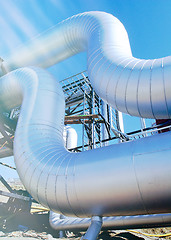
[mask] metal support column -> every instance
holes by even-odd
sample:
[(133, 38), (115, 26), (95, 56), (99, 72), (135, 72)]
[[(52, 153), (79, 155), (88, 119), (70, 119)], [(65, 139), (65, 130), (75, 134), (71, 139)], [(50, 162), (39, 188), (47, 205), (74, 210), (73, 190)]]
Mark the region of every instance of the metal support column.
[[(107, 105), (103, 100), (102, 103), (102, 115), (104, 118), (106, 122), (107, 120)], [(102, 140), (108, 139), (108, 134), (105, 124), (102, 124)], [(109, 144), (106, 142), (105, 142), (101, 145), (106, 146)]]
[(101, 230), (102, 226), (102, 217), (97, 216), (93, 216), (91, 219), (91, 223), (86, 233), (81, 239), (82, 240), (96, 240)]

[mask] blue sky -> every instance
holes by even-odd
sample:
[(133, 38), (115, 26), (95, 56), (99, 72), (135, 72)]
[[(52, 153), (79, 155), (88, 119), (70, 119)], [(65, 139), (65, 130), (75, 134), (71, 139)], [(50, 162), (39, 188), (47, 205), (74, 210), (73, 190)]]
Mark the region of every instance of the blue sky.
[[(73, 15), (87, 11), (104, 11), (112, 14), (120, 20), (124, 25), (128, 33), (132, 50), (133, 56), (138, 58), (151, 59), (171, 55), (171, 29), (170, 25), (171, 21), (171, 0), (0, 0), (0, 30), (1, 34), (0, 43), (0, 55), (5, 61), (5, 56), (9, 54), (12, 50), (28, 41), (59, 22)], [(49, 71), (55, 75), (60, 80), (82, 71), (86, 69), (86, 53), (82, 53), (50, 68)], [(136, 125), (137, 119), (126, 118), (126, 131), (132, 131)], [(5, 168), (0, 166), (0, 173), (5, 176), (7, 175)], [(12, 159), (3, 161), (6, 162), (13, 164)]]
[[(124, 25), (128, 33), (133, 54), (135, 57), (144, 58), (156, 58), (169, 55), (171, 51), (171, 30), (170, 26), (171, 18), (171, 0), (90, 0), (13, 0), (0, 0), (0, 26), (1, 32), (0, 51), (0, 55), (5, 59), (6, 54), (22, 44), (23, 44), (54, 25), (72, 15), (87, 11), (96, 11), (94, 10), (109, 12), (118, 18)], [(74, 68), (71, 62), (71, 58), (58, 65), (53, 68), (56, 76), (61, 79), (86, 69), (86, 54), (80, 54), (80, 55), (72, 58), (72, 63), (74, 63)]]

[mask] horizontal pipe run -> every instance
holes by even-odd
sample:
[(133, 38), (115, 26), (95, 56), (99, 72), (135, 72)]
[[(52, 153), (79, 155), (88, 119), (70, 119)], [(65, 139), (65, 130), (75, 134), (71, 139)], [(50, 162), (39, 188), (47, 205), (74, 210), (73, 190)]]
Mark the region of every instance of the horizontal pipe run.
[[(115, 230), (128, 229), (132, 229), (160, 227), (166, 227), (171, 225), (171, 214), (169, 213), (167, 214), (163, 214), (141, 215), (131, 216), (109, 217), (103, 217), (102, 220), (103, 221), (102, 230), (108, 229)], [(60, 230), (85, 230), (90, 227), (91, 222), (91, 218), (83, 218), (67, 217), (63, 216), (61, 220), (60, 215), (60, 214), (55, 213), (51, 211), (50, 210), (49, 221), (49, 222), (52, 228), (59, 231)]]
[[(59, 83), (45, 70), (35, 67), (26, 67), (18, 69), (7, 74), (0, 79), (0, 104), (6, 111), (22, 104), (21, 111), (14, 140), (14, 154), (16, 167), (22, 182), (30, 194), (43, 205), (64, 215), (81, 217), (104, 216), (128, 216), (166, 213), (171, 212), (171, 190), (170, 186), (171, 178), (171, 163), (170, 159), (171, 149), (170, 132), (156, 135), (133, 141), (111, 145), (106, 147), (78, 153), (71, 153), (64, 148), (63, 133), (65, 102), (63, 91)], [(8, 72), (21, 66), (36, 65), (46, 68), (81, 51), (87, 51), (89, 78), (97, 94), (112, 106), (120, 111), (136, 116), (150, 118), (171, 118), (171, 83), (170, 79), (171, 73), (171, 57), (154, 60), (144, 60), (136, 59), (132, 55), (126, 30), (119, 20), (109, 14), (98, 12), (91, 12), (77, 15), (64, 21), (21, 49), (18, 49), (2, 63)]]
[(65, 105), (64, 96), (60, 85), (46, 70), (31, 67), (18, 69), (2, 77), (0, 83), (0, 102), (3, 102), (8, 108), (12, 108), (17, 104), (22, 103), (21, 111), (14, 140), (14, 154), (16, 167), (22, 182), (35, 200), (52, 210), (60, 212), (64, 215), (83, 217), (100, 216), (122, 216), (171, 212), (171, 207), (170, 203), (171, 195), (171, 190), (170, 186), (171, 178), (170, 172), (171, 168), (170, 156), (171, 152), (170, 132), (161, 134), (157, 134), (153, 136), (118, 144), (79, 153), (72, 153), (67, 151), (64, 146), (63, 137), (63, 128)]
[(93, 11), (95, 12), (88, 12), (76, 15), (63, 21), (32, 40), (27, 44), (13, 51), (11, 55), (3, 56), (2, 68), (8, 72), (20, 67), (35, 66), (46, 68), (56, 64), (80, 52), (85, 51), (87, 52), (88, 77), (96, 92), (101, 98), (111, 106), (120, 111), (135, 116), (146, 118), (153, 118), (160, 119), (171, 118), (171, 107), (170, 109), (171, 95), (170, 91), (171, 87), (170, 75), (171, 77), (171, 56), (158, 59), (152, 59), (148, 60), (133, 58), (131, 50), (128, 35), (122, 23), (116, 18), (110, 14), (103, 12)]

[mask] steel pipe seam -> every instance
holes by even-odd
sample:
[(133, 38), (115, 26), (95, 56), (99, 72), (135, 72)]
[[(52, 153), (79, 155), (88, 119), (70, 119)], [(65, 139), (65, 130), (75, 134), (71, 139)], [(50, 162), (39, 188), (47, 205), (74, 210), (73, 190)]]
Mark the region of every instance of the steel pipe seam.
[(22, 66), (34, 65), (46, 68), (82, 51), (87, 51), (88, 66), (89, 78), (97, 93), (101, 96), (103, 100), (107, 102), (116, 109), (129, 114), (145, 118), (170, 118), (171, 111), (170, 106), (171, 98), (171, 94), (169, 90), (171, 87), (170, 74), (171, 76), (171, 56), (156, 60), (143, 60), (137, 59), (132, 56), (128, 35), (122, 23), (116, 18), (110, 14), (102, 12), (87, 12), (76, 15), (63, 21), (36, 38), (27, 45), (22, 48), (18, 49), (10, 56), (4, 56), (5, 62), (2, 62), (3, 67), (9, 71)]
[[(170, 172), (171, 165), (169, 159), (171, 150), (170, 133), (161, 134), (131, 142), (118, 144), (79, 153), (70, 153), (64, 147), (63, 137), (64, 105), (64, 96), (61, 87), (49, 73), (42, 69), (35, 68), (28, 68), (18, 69), (2, 77), (0, 81), (0, 101), (2, 102), (8, 98), (8, 103), (7, 108), (9, 109), (15, 105), (15, 99), (17, 104), (22, 100), (22, 105), (14, 142), (14, 154), (17, 170), (22, 181), (28, 190), (35, 199), (52, 210), (60, 212), (65, 215), (84, 217), (99, 216), (148, 214), (157, 213), (167, 213), (171, 211), (170, 201), (171, 197), (170, 183), (171, 179)], [(16, 99), (15, 88), (20, 97)], [(161, 158), (164, 153), (165, 158), (161, 163)], [(48, 108), (45, 106), (48, 102)]]
[[(131, 142), (119, 144), (76, 154), (67, 152), (63, 145), (63, 136), (64, 98), (60, 85), (43, 69), (26, 67), (12, 72), (1, 78), (0, 85), (0, 101), (8, 110), (22, 103), (22, 107), (14, 142), (14, 152), (17, 169), (21, 178), (27, 189), (33, 196), (37, 200), (54, 211), (58, 211), (65, 215), (89, 217), (93, 216), (130, 215), (156, 213), (167, 213), (171, 211), (170, 201), (171, 197), (170, 183), (171, 179), (170, 174), (171, 165), (169, 159), (171, 150), (170, 133), (151, 137)], [(75, 16), (65, 21), (48, 31), (46, 36), (42, 36), (25, 48), (16, 51), (22, 57), (17, 59), (15, 53), (11, 58), (7, 58), (7, 63), (3, 65), (8, 71), (20, 66), (32, 64), (47, 67), (80, 51), (87, 50), (88, 54), (88, 66), (90, 78), (97, 92), (112, 105), (122, 111), (143, 117), (169, 118), (171, 110), (170, 76), (171, 57), (157, 60), (141, 60), (133, 58), (131, 51), (127, 34), (122, 24), (109, 14), (98, 12), (93, 12)], [(161, 156), (165, 154), (164, 164), (161, 164)], [(162, 184), (158, 184), (157, 176)], [(81, 42), (79, 46), (74, 46), (79, 42)], [(154, 84), (157, 78), (158, 85)], [(159, 102), (156, 96), (160, 96)], [(49, 108), (45, 107), (47, 103)]]

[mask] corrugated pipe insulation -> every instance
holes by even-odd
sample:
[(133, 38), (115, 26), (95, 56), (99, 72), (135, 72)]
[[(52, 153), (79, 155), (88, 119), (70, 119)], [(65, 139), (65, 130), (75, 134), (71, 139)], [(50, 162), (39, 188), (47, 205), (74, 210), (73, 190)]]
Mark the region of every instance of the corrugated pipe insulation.
[(97, 93), (112, 106), (117, 109), (135, 116), (154, 118), (170, 118), (171, 112), (171, 61), (170, 57), (154, 60), (143, 60), (137, 59), (132, 56), (128, 37), (125, 29), (118, 19), (109, 14), (101, 12), (90, 12), (74, 16), (62, 22), (49, 30), (43, 35), (30, 42), (27, 46), (19, 49), (11, 56), (4, 57), (3, 68), (4, 72), (13, 71), (0, 78), (0, 104), (6, 109), (11, 109), (22, 103), (21, 111), (14, 140), (14, 154), (17, 170), (23, 183), (30, 194), (43, 205), (64, 215), (83, 217), (102, 216), (123, 216), (171, 212), (171, 173), (171, 148), (170, 133), (159, 134), (134, 141), (127, 142), (79, 153), (71, 153), (65, 149), (63, 141), (63, 127), (65, 104), (64, 94), (59, 84), (47, 71), (37, 67), (26, 67), (32, 65), (46, 68), (81, 51), (87, 51), (89, 78)]

